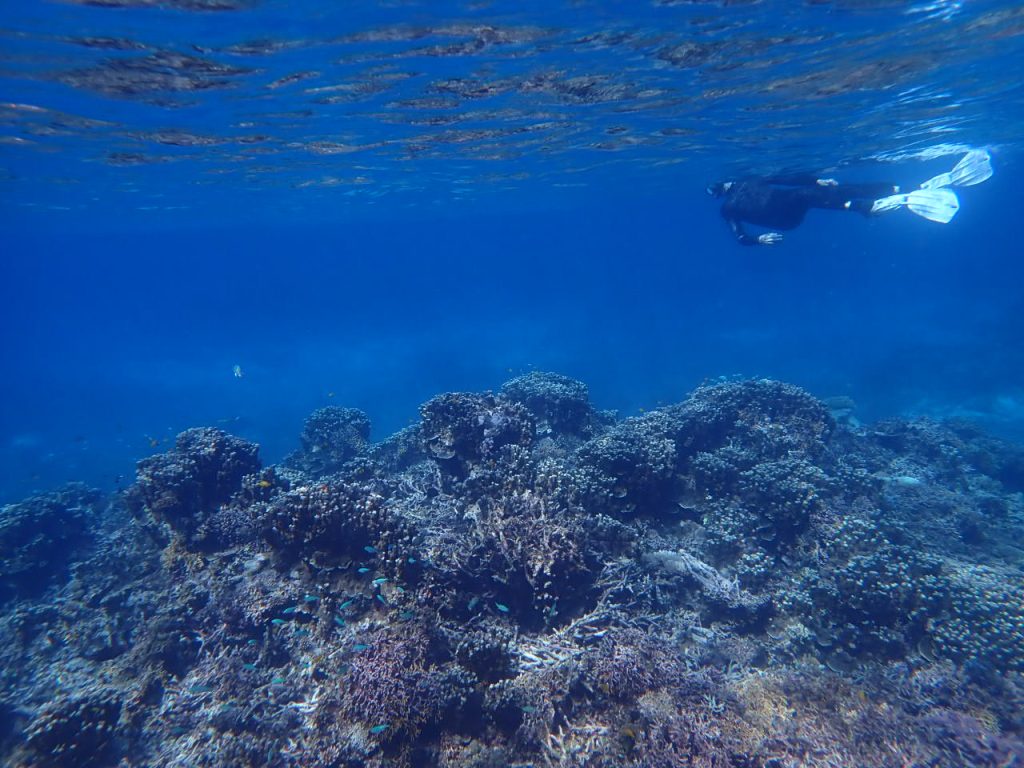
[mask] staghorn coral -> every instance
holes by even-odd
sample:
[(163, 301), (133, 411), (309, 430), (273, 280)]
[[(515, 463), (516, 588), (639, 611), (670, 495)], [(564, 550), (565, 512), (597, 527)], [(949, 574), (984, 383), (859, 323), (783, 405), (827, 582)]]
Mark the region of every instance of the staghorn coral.
[(616, 628), (602, 635), (597, 644), (583, 659), (585, 678), (589, 686), (619, 700), (634, 701), (640, 696), (649, 692), (666, 688), (676, 695), (710, 692), (712, 687), (707, 678), (689, 669), (685, 658), (666, 638), (632, 628)]
[(769, 598), (754, 595), (742, 588), (736, 578), (728, 578), (710, 565), (691, 554), (684, 551), (656, 551), (646, 554), (643, 559), (646, 563), (663, 572), (683, 581), (686, 585), (698, 588), (709, 609), (706, 613), (710, 617), (736, 621), (743, 625), (761, 624), (773, 610)]
[[(367, 639), (368, 648), (352, 657), (343, 706), (346, 715), (363, 723), (378, 740), (389, 742), (399, 739), (415, 740), (425, 727), (436, 724), (464, 705), (468, 699), (475, 679), (472, 675), (456, 666), (444, 663), (434, 638), (422, 624), (411, 624), (401, 628), (381, 630)], [(376, 726), (380, 733), (373, 733)]]
[[(677, 712), (667, 716), (650, 717), (639, 726), (629, 726), (625, 734), (629, 757), (625, 765), (649, 768), (670, 768), (681, 765), (709, 768), (720, 765), (741, 765), (730, 758), (730, 753), (712, 716), (706, 713)], [(609, 761), (606, 765), (615, 765)]]
[(588, 566), (594, 561), (587, 539), (587, 530), (579, 516), (548, 502), (544, 497), (530, 491), (521, 491), (478, 505), (472, 536), (475, 546), (474, 553), (482, 571), (499, 584), (497, 595), (515, 609), (526, 613), (532, 611), (554, 618), (560, 600), (571, 605), (579, 602), (593, 582), (594, 573)]
[(1014, 764), (1024, 759), (1024, 743), (1017, 739), (994, 734), (975, 718), (961, 713), (939, 710), (923, 718), (921, 725), (941, 750), (953, 760), (962, 760), (964, 765), (980, 768), (995, 768)]

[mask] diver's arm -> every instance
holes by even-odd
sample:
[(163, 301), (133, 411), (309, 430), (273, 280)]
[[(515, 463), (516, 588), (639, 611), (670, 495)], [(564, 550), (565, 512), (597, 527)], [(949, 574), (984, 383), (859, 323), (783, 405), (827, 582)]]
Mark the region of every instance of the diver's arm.
[(782, 241), (782, 235), (775, 232), (770, 232), (757, 236), (752, 236), (745, 231), (740, 220), (735, 218), (728, 218), (727, 220), (732, 231), (738, 242), (744, 245), (773, 245)]

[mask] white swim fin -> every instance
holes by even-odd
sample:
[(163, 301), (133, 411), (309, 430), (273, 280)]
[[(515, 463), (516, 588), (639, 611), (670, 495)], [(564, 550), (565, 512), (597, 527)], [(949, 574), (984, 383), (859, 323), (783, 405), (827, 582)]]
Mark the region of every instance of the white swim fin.
[(959, 209), (959, 202), (955, 192), (947, 188), (940, 189), (925, 189), (915, 190), (909, 193), (889, 196), (875, 201), (871, 209), (871, 213), (879, 213), (905, 206), (914, 213), (936, 223), (947, 223), (955, 216)]
[(921, 184), (921, 189), (935, 189), (952, 186), (961, 187), (974, 185), (985, 181), (993, 175), (990, 154), (984, 150), (971, 150), (957, 164), (951, 172), (941, 174)]

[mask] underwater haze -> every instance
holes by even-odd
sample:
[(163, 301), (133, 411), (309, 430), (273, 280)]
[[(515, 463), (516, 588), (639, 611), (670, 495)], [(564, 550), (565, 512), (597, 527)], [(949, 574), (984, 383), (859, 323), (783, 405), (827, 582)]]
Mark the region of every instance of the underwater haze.
[[(7, 602), (0, 750), (11, 765), (588, 766), (1022, 766), (1024, 503), (1024, 274), (1019, 237), (1024, 114), (1024, 8), (993, 0), (419, 2), (415, 0), (33, 0), (0, 7), (0, 504), (0, 606)], [(916, 192), (885, 213), (814, 209), (777, 244), (741, 245), (709, 183), (800, 176), (816, 191), (879, 182)], [(960, 205), (943, 224), (912, 203), (922, 184), (950, 171), (954, 180), (933, 185)], [(962, 179), (969, 159), (991, 163), (991, 178)], [(101, 572), (109, 557), (124, 565), (123, 582)]]
[[(334, 402), (363, 408), (380, 438), (409, 422), (421, 402), (439, 390), (495, 388), (511, 373), (544, 368), (587, 380), (599, 405), (629, 413), (672, 400), (703, 380), (732, 375), (780, 377), (823, 396), (850, 395), (865, 419), (905, 412), (969, 415), (1010, 436), (1024, 432), (1019, 345), (1022, 308), (1014, 220), (1024, 87), (1017, 75), (1024, 19), (1012, 4), (955, 2), (443, 4), (113, 1), (16, 3), (3, 10), (2, 183), (4, 376), (0, 492), (7, 500), (73, 478), (109, 487), (157, 442), (195, 424), (230, 424), (274, 460), (295, 447), (294, 434), (310, 409)], [(798, 171), (851, 180), (887, 180), (911, 186), (952, 167), (966, 147), (986, 147), (994, 154), (995, 178), (960, 193), (963, 211), (946, 227), (901, 212), (875, 221), (818, 210), (777, 249), (737, 248), (703, 187), (731, 176)]]

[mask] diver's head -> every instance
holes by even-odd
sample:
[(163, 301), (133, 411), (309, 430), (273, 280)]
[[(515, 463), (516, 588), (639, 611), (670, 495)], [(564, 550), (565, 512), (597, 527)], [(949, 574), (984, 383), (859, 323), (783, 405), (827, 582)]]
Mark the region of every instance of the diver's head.
[(707, 194), (714, 197), (720, 197), (726, 193), (730, 189), (734, 182), (729, 182), (718, 182), (708, 185), (706, 189)]

